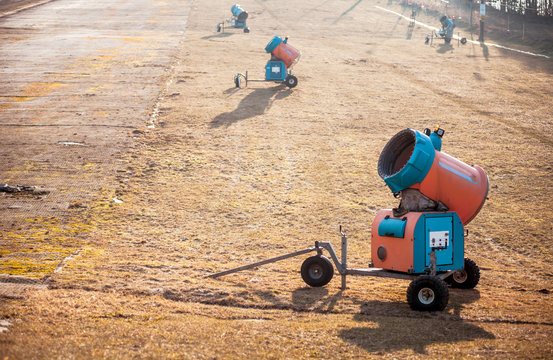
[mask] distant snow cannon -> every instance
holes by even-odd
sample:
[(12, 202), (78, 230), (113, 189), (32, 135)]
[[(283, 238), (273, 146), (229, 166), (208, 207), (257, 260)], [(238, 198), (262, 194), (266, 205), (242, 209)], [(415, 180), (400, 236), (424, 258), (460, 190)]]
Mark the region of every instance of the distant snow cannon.
[(298, 80), (292, 73), (291, 69), (299, 60), (301, 56), (301, 52), (288, 44), (288, 37), (282, 38), (280, 36), (276, 36), (265, 46), (265, 51), (272, 56), (265, 66), (265, 79), (252, 79), (248, 78), (248, 72), (236, 74), (234, 78), (235, 85), (238, 89), (242, 87), (242, 79), (245, 79), (245, 85), (246, 87), (248, 82), (263, 82), (267, 81), (274, 82), (282, 82), (290, 88), (297, 86)]
[[(437, 32), (433, 31), (430, 35), (425, 36), (425, 44), (431, 43), (434, 38), (443, 39), (446, 43), (450, 43), (454, 36), (453, 32), (456, 25), (453, 19), (449, 18), (448, 16), (444, 14), (439, 19), (442, 29)], [(465, 37), (461, 38), (460, 36), (457, 36), (458, 40), (461, 44), (466, 44), (467, 40)]]
[(235, 27), (242, 28), (247, 32), (246, 30), (250, 31), (249, 30), (246, 26), (246, 21), (248, 17), (249, 14), (237, 4), (234, 4), (231, 8), (231, 12), (233, 16), (233, 19), (235, 19)]
[(236, 28), (243, 29), (244, 33), (249, 33), (250, 31), (249, 27), (246, 26), (246, 21), (249, 15), (239, 4), (234, 4), (231, 8), (232, 17), (218, 24), (217, 25), (217, 32), (224, 31), (225, 27), (225, 23), (229, 24), (231, 28)]
[(453, 36), (453, 31), (456, 26), (456, 24), (446, 15), (442, 15), (440, 18), (440, 22), (442, 26), (442, 30), (441, 30), (437, 33), (444, 38), (445, 42), (449, 43), (451, 40)]

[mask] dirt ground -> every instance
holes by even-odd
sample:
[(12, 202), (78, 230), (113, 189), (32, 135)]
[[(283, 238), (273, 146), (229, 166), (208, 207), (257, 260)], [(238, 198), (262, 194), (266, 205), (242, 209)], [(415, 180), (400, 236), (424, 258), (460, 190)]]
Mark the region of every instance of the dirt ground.
[[(122, 149), (112, 164), (116, 175), (104, 177), (100, 191), (73, 200), (63, 212), (38, 217), (31, 212), (21, 221), (1, 222), (2, 255), (4, 260), (14, 253), (31, 253), (29, 242), (37, 249), (55, 245), (67, 256), (63, 261), (2, 261), (0, 271), (7, 280), (30, 286), (23, 296), (4, 297), (0, 307), (0, 357), (5, 358), (403, 358), (553, 358), (553, 243), (552, 202), (547, 194), (553, 183), (553, 60), (483, 45), (423, 44), (428, 30), (382, 9), (411, 15), (397, 3), (384, 1), (248, 0), (239, 2), (249, 13), (250, 34), (237, 30), (215, 33), (216, 24), (229, 16), (230, 2), (195, 0), (183, 40), (179, 44), (153, 127), (147, 127), (150, 117), (144, 117), (143, 126), (128, 134), (132, 146)], [(406, 281), (350, 276), (347, 290), (341, 291), (338, 277), (322, 288), (308, 288), (299, 275), (302, 256), (217, 279), (205, 279), (207, 274), (312, 246), (315, 240), (330, 241), (339, 248), (338, 226), (343, 225), (349, 237), (348, 263), (354, 267), (367, 267), (370, 260), (370, 224), (378, 209), (397, 207), (397, 202), (378, 175), (376, 165), (382, 148), (395, 133), (408, 127), (420, 130), (438, 124), (446, 131), (441, 150), (469, 164), (479, 164), (488, 174), (491, 186), (488, 199), (479, 215), (470, 223), (464, 252), (479, 265), (483, 275), (475, 290), (450, 290), (450, 303), (442, 313), (413, 313), (405, 300)], [(300, 83), (293, 90), (274, 83), (251, 83), (244, 89), (235, 89), (232, 76), (247, 70), (251, 77), (264, 77), (265, 45), (275, 35), (290, 36), (289, 43), (303, 53), (293, 70)], [(438, 19), (420, 15), (417, 20), (437, 27)], [(4, 194), (0, 199), (4, 212), (14, 195)], [(82, 170), (90, 178), (99, 173), (95, 166)]]

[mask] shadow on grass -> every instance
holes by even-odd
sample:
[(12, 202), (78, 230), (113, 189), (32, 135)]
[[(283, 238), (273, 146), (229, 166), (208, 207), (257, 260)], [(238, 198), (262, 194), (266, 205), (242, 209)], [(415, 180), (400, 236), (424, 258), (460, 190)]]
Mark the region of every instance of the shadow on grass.
[(452, 43), (447, 43), (443, 42), (445, 43), (439, 45), (437, 52), (442, 54), (445, 53), (450, 52), (448, 51), (453, 51), (454, 47), (450, 44)]
[[(269, 109), (274, 101), (282, 99), (290, 95), (292, 91), (289, 89), (284, 90), (286, 85), (281, 85), (269, 88), (257, 88), (252, 91), (242, 99), (235, 110), (217, 115), (211, 122), (211, 127), (229, 126), (236, 122), (264, 114), (267, 109)], [(232, 91), (228, 89), (225, 93)]]
[(489, 61), (489, 51), (488, 47), (485, 43), (481, 43), (480, 46), (482, 47), (482, 51), (484, 58), (485, 56), (486, 61)]
[(357, 0), (353, 5), (342, 13), (333, 23), (334, 24), (338, 23), (341, 19), (342, 17), (346, 15), (350, 12), (362, 2), (364, 0)]
[(235, 34), (231, 32), (225, 32), (223, 33), (219, 33), (211, 35), (204, 36), (200, 39), (204, 40), (208, 40), (214, 38), (224, 38), (229, 37)]
[[(355, 345), (371, 353), (376, 353), (405, 350), (409, 349), (420, 354), (425, 354), (427, 346), (434, 344), (444, 344), (481, 339), (495, 339), (494, 335), (471, 323), (463, 321), (448, 321), (439, 316), (432, 314), (421, 314), (411, 317), (389, 317), (384, 313), (378, 317), (361, 314), (354, 315), (354, 319), (360, 322), (361, 326), (351, 328), (340, 331), (339, 336), (345, 341)], [(369, 302), (365, 306), (381, 306), (381, 302)], [(401, 303), (388, 303), (388, 306), (401, 306)]]
[(342, 291), (337, 292), (336, 294), (330, 295), (328, 289), (324, 287), (318, 287), (314, 288), (306, 287), (295, 289), (292, 294), (293, 309), (300, 311), (327, 312), (332, 312), (334, 309), (337, 303), (342, 297)]
[[(462, 320), (459, 314), (465, 305), (477, 301), (480, 297), (480, 293), (476, 290), (468, 290), (450, 289), (450, 303), (444, 312), (431, 313), (411, 311), (407, 303), (399, 302), (392, 302), (386, 303), (378, 301), (364, 302), (361, 306), (360, 313), (353, 318), (361, 323), (369, 323), (365, 326), (355, 327), (341, 331), (340, 336), (346, 341), (362, 348), (369, 352), (393, 351), (410, 349), (415, 352), (421, 354), (426, 354), (426, 346), (434, 344), (443, 344), (480, 339), (492, 339), (496, 337), (475, 324)], [(447, 311), (453, 307), (453, 314)]]
[(385, 352), (407, 350), (411, 350), (419, 354), (425, 354), (427, 346), (434, 344), (443, 344), (480, 339), (495, 339), (494, 335), (474, 324), (463, 320), (460, 316), (460, 312), (465, 305), (476, 301), (481, 297), (477, 290), (468, 290), (450, 289), (450, 303), (444, 312), (436, 312), (432, 313), (412, 311), (406, 302), (365, 301), (349, 296), (341, 291), (331, 295), (326, 288), (299, 288), (292, 293), (293, 308), (297, 311), (332, 312), (339, 301), (343, 299), (359, 305), (360, 311), (352, 318), (361, 324), (352, 328), (341, 330), (338, 335), (345, 341), (376, 355)]
[(414, 31), (414, 27), (411, 22), (408, 27), (406, 38), (407, 40), (411, 40), (412, 39), (413, 29)]

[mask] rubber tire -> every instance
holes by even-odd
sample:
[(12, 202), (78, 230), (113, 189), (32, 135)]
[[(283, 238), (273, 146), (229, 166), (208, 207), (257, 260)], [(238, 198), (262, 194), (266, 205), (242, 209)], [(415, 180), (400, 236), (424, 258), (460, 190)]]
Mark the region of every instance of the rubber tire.
[(285, 79), (285, 85), (289, 87), (289, 88), (293, 88), (297, 86), (298, 82), (297, 78), (293, 75), (288, 75)]
[(221, 32), (221, 26), (219, 23), (217, 26), (217, 32)]
[(461, 38), (460, 42), (462, 43), (460, 44), (464, 44), (463, 45), (467, 43), (467, 39), (465, 38)]
[(243, 29), (244, 33), (249, 33), (250, 31), (249, 27), (246, 27)]
[(309, 286), (316, 287), (320, 287), (326, 285), (332, 278), (334, 274), (334, 269), (330, 260), (324, 256), (320, 255), (316, 255), (308, 258), (302, 263), (301, 270), (301, 274), (302, 278)]
[(464, 270), (458, 270), (450, 276), (445, 279), (446, 282), (451, 285), (452, 288), (472, 289), (478, 284), (480, 277), (480, 270), (474, 261), (468, 258), (464, 258)]
[(235, 76), (234, 81), (236, 89), (237, 88), (241, 88), (241, 80), (239, 75)]
[[(449, 291), (446, 283), (438, 277), (429, 275), (424, 275), (416, 278), (410, 284), (407, 291), (407, 300), (412, 310), (421, 311), (442, 311), (447, 306), (449, 299)], [(431, 297), (427, 303), (424, 299), (424, 295), (431, 295)]]

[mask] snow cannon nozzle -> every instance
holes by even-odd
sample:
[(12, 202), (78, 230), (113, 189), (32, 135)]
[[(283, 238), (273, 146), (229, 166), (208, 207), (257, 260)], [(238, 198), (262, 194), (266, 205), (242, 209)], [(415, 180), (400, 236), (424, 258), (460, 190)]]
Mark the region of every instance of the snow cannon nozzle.
[(285, 36), (284, 39), (277, 35), (269, 42), (265, 48), (266, 52), (271, 54), (275, 59), (283, 61), (287, 69), (289, 69), (297, 62), (298, 62), (301, 55), (300, 51), (288, 44), (288, 36)]
[(443, 129), (438, 127), (431, 133), (429, 128), (423, 133), (409, 128), (401, 131), (392, 137), (381, 152), (378, 163), (378, 172), (394, 195), (408, 189), (414, 189), (433, 201), (443, 203), (449, 210), (457, 212), (463, 223), (467, 224), (479, 211), (486, 199), (489, 187), (488, 177), (482, 168), (478, 166), (471, 166), (445, 153), (441, 152)]

